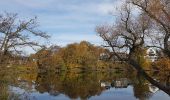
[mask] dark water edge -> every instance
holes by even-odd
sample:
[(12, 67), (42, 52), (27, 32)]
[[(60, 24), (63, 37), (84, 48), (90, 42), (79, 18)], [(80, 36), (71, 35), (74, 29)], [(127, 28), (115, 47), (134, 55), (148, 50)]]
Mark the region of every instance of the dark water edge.
[[(8, 68), (7, 70), (1, 70), (0, 77), (0, 100), (68, 100), (72, 99), (81, 100), (117, 100), (159, 100), (170, 100), (170, 96), (152, 84), (144, 78), (136, 73), (135, 71), (108, 70), (102, 71), (75, 71), (49, 72), (51, 71), (38, 73), (35, 71), (27, 71), (20, 69), (22, 70), (16, 70)], [(147, 72), (156, 80), (157, 80), (163, 84), (167, 82), (166, 76), (161, 73)]]

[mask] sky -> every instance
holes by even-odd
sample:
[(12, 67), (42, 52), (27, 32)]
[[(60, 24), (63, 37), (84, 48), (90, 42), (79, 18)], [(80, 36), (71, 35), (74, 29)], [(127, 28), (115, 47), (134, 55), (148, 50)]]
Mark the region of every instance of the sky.
[(51, 37), (49, 40), (49, 45), (53, 44), (61, 46), (64, 46), (71, 43), (78, 42), (85, 40), (90, 42), (93, 44), (99, 45), (102, 43), (102, 39), (99, 37), (95, 31), (95, 27), (102, 24), (107, 23), (112, 23), (114, 20), (114, 13), (118, 12), (115, 8), (121, 6), (121, 0), (0, 0), (0, 13), (7, 12), (14, 13), (18, 13), (20, 18), (32, 18), (36, 16), (38, 17), (39, 27), (39, 29), (48, 33)]

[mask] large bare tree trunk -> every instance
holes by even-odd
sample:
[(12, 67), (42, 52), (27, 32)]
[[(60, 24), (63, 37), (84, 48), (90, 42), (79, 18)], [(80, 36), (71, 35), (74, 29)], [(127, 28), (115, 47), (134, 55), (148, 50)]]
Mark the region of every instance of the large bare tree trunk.
[(137, 70), (140, 75), (141, 75), (146, 79), (152, 84), (159, 88), (160, 89), (165, 92), (169, 95), (170, 95), (170, 86), (166, 86), (162, 84), (159, 82), (158, 82), (148, 75), (137, 62), (133, 60), (129, 60), (128, 62), (131, 66)]

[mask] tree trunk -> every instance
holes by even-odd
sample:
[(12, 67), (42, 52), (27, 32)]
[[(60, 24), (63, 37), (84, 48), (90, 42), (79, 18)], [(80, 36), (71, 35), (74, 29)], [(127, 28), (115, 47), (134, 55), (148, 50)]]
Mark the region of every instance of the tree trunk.
[(133, 60), (129, 60), (129, 62), (128, 63), (134, 67), (138, 72), (139, 73), (152, 84), (154, 85), (169, 95), (170, 95), (170, 86), (166, 86), (158, 82), (148, 75), (137, 62)]

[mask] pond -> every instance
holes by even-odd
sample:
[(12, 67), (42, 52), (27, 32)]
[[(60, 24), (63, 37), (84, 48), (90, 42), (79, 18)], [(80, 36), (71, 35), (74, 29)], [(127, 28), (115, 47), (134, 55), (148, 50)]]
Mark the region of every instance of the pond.
[[(123, 72), (119, 71), (103, 72), (57, 72), (59, 73), (53, 72), (46, 72), (42, 73), (32, 72), (26, 72), (15, 71), (17, 72), (9, 71), (1, 71), (0, 76), (0, 100), (68, 100), (72, 99), (81, 100), (116, 100), (151, 100), (170, 100), (170, 96), (155, 86), (150, 83), (142, 77), (134, 72)], [(153, 75), (154, 79), (164, 83), (166, 79), (162, 78), (159, 74), (150, 74)]]

